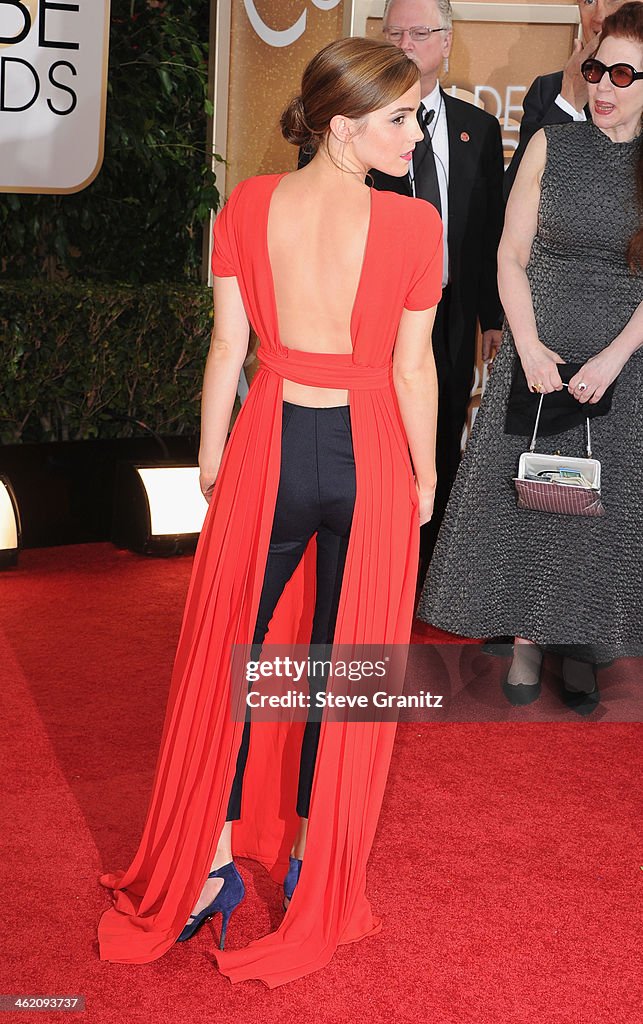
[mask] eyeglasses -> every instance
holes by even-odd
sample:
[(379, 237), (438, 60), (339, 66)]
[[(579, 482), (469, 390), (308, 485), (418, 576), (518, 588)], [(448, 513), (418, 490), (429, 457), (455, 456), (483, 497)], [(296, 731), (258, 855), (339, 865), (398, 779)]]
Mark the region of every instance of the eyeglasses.
[(408, 32), (409, 38), (414, 42), (423, 42), (429, 39), (430, 35), (433, 33), (449, 31), (446, 27), (434, 28), (430, 28), (426, 26), (416, 26), (408, 29), (404, 29), (397, 27), (390, 27), (383, 30), (383, 34), (388, 41), (395, 44), (401, 41), (405, 32)]
[(609, 67), (593, 57), (584, 61), (581, 67), (581, 72), (587, 83), (598, 84), (607, 71), (611, 82), (615, 87), (622, 88), (628, 87), (635, 81), (643, 78), (643, 72), (638, 72), (631, 65), (624, 63), (617, 63)]

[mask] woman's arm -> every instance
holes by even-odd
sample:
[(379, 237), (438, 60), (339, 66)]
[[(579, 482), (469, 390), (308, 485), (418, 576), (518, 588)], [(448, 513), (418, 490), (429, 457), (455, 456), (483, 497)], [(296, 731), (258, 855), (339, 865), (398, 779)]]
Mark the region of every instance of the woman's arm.
[(421, 311), (403, 310), (397, 335), (393, 358), (393, 381), (413, 463), (419, 500), (420, 525), (428, 522), (432, 515), (436, 481), (435, 457), (438, 397), (438, 386), (431, 337), (436, 311), (435, 307)]
[(249, 337), (249, 323), (246, 315), (236, 277), (214, 277), (214, 300), (215, 318), (212, 338), (205, 369), (202, 393), (201, 422), (201, 437), (199, 454), (200, 484), (205, 497), (209, 502), (219, 468), (227, 436), (241, 369), (247, 352)]
[(540, 193), (540, 183), (546, 160), (546, 137), (544, 131), (539, 130), (530, 141), (520, 165), (506, 208), (505, 224), (498, 252), (498, 279), (500, 295), (529, 387), (538, 385), (540, 390), (547, 392), (562, 389), (562, 382), (556, 366), (564, 361), (558, 354), (546, 348), (539, 339), (531, 294), (526, 269), (536, 231)]
[(625, 363), (631, 355), (643, 346), (643, 300), (639, 305), (626, 325), (620, 333), (613, 341), (610, 346), (615, 348), (624, 358)]
[[(626, 325), (617, 337), (600, 352), (589, 359), (571, 379), (569, 385), (570, 391), (577, 400), (582, 403), (589, 402), (594, 404), (600, 400), (606, 390), (619, 374), (632, 354), (643, 346), (643, 300), (636, 309)], [(579, 384), (586, 384), (585, 388), (579, 390)]]

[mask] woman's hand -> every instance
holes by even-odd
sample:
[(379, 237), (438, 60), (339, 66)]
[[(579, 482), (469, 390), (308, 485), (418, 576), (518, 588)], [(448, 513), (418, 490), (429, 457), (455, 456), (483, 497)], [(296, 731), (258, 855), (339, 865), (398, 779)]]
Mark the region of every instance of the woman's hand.
[(211, 500), (218, 472), (218, 467), (217, 470), (206, 469), (201, 466), (199, 482), (201, 490), (206, 501), (209, 504)]
[(490, 329), (482, 332), (482, 359), (484, 363), (489, 364), (489, 371), (500, 349), (502, 341), (502, 330)]
[(539, 393), (549, 393), (561, 390), (563, 386), (557, 366), (566, 361), (559, 355), (539, 342), (519, 353), (523, 370), (530, 390)]
[(626, 353), (612, 345), (608, 345), (604, 350), (589, 359), (571, 379), (569, 383), (569, 392), (581, 403), (597, 403), (622, 370), (627, 360)]
[(434, 482), (434, 485), (421, 487), (416, 479), (416, 487), (419, 503), (419, 514), (420, 526), (424, 525), (429, 522), (432, 517), (436, 486)]

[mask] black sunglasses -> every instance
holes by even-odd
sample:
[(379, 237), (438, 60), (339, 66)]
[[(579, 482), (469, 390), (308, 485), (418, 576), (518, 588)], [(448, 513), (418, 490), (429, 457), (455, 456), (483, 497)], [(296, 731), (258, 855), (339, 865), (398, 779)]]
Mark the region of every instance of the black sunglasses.
[(613, 85), (619, 88), (625, 88), (629, 86), (635, 81), (643, 78), (643, 72), (637, 72), (634, 67), (626, 63), (618, 63), (608, 67), (600, 61), (594, 58), (588, 58), (581, 66), (581, 72), (587, 83), (597, 84), (602, 80), (603, 75), (607, 72)]

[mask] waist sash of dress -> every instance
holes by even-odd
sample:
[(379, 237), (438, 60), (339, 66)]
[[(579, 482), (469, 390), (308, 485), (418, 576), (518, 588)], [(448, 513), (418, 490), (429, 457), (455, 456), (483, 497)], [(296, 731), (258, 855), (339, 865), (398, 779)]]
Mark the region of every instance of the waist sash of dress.
[(261, 345), (256, 353), (260, 366), (269, 370), (286, 379), (307, 386), (354, 390), (377, 390), (389, 387), (392, 382), (392, 362), (378, 367), (355, 364), (351, 353), (321, 353), (291, 349), (284, 349), (283, 353), (271, 351)]

